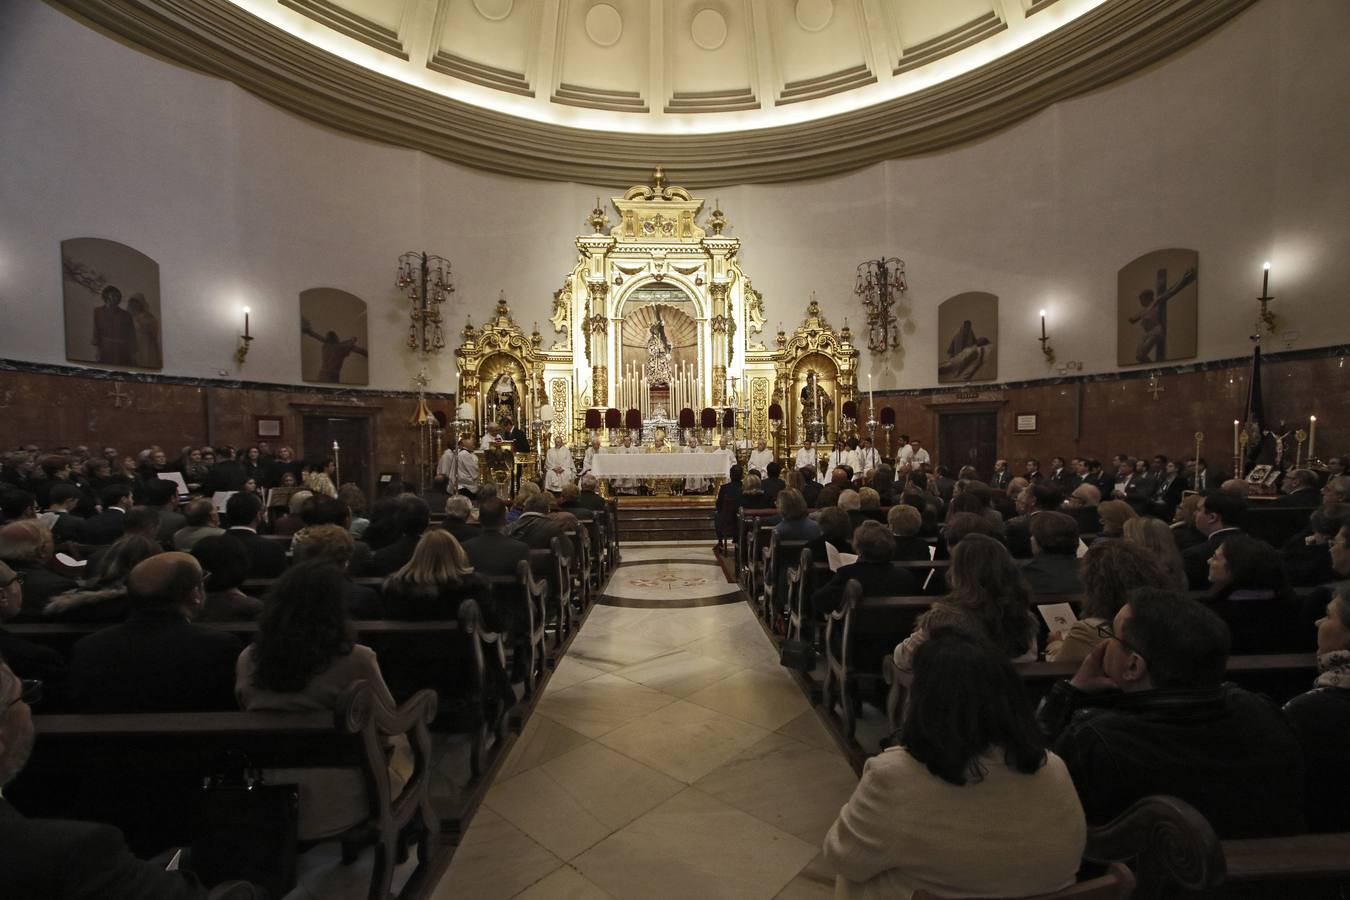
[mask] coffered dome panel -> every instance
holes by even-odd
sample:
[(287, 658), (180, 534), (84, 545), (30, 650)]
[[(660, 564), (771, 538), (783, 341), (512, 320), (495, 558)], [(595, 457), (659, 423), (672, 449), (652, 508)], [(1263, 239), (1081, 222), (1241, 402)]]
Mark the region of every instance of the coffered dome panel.
[(1255, 0), (134, 0), (52, 0), (129, 39), (185, 64), (228, 78), (283, 107), (335, 127), (495, 171), (618, 186), (634, 183), (660, 161), (691, 185), (811, 178), (967, 141), (1158, 60), (1237, 14)]

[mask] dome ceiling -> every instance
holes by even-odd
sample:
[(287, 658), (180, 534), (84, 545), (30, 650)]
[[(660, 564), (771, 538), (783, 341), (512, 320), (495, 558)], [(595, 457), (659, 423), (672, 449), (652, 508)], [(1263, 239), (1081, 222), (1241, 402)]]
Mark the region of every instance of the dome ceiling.
[(61, 4), (142, 45), (237, 83), (274, 102), (330, 125), (496, 171), (622, 186), (637, 182), (659, 161), (693, 186), (813, 177), (968, 140), (1161, 58), (1216, 26), (1254, 0), (215, 0), (56, 0)]

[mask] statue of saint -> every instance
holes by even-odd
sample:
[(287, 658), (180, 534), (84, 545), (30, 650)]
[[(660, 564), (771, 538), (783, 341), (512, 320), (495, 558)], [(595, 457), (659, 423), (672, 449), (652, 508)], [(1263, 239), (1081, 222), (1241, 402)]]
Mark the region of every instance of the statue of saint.
[(672, 379), (672, 346), (666, 335), (659, 305), (653, 307), (655, 318), (651, 326), (646, 345), (649, 357), (645, 367), (645, 376), (648, 383), (654, 386), (669, 385)]
[(811, 433), (810, 426), (818, 422), (823, 425), (832, 409), (832, 401), (828, 394), (819, 384), (817, 373), (810, 371), (807, 376), (807, 380), (801, 391), (800, 397), (803, 429), (805, 433)]
[(490, 419), (497, 420), (506, 417), (514, 420), (516, 411), (516, 404), (517, 392), (515, 383), (508, 372), (503, 371), (493, 383), (490, 389), (488, 398)]

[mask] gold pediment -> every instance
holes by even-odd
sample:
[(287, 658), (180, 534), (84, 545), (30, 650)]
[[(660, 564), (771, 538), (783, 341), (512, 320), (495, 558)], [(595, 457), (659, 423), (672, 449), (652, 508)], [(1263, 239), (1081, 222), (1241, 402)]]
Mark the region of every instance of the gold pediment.
[(686, 188), (667, 184), (663, 170), (658, 165), (652, 174), (652, 185), (637, 185), (629, 188), (622, 198), (613, 198), (612, 202), (620, 214), (620, 222), (610, 230), (610, 236), (622, 240), (699, 241), (707, 234), (694, 220), (705, 202), (701, 199), (694, 198)]

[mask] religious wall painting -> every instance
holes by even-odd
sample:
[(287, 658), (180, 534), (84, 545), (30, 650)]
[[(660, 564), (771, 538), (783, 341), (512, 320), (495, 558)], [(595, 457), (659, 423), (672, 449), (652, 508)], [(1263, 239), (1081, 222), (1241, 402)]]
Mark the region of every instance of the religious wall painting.
[(369, 384), (369, 363), (367, 317), (367, 303), (354, 295), (334, 288), (313, 288), (300, 293), (301, 329), (300, 333), (302, 377), (305, 382), (360, 385)]
[(938, 379), (941, 384), (996, 380), (998, 376), (998, 296), (983, 292), (966, 292), (954, 296), (940, 304), (938, 312)]
[(1117, 326), (1118, 364), (1122, 366), (1148, 364), (1192, 358), (1197, 355), (1198, 319), (1198, 252), (1189, 249), (1171, 248), (1149, 253), (1139, 257), (1118, 272), (1118, 317)]
[(127, 245), (99, 238), (74, 238), (61, 242), (66, 350), (67, 360), (160, 370), (163, 364), (159, 267), (155, 260)]

